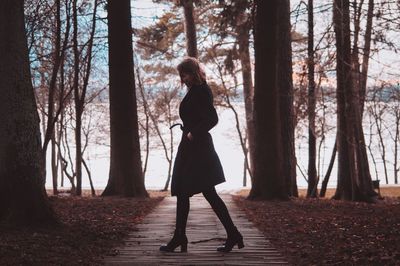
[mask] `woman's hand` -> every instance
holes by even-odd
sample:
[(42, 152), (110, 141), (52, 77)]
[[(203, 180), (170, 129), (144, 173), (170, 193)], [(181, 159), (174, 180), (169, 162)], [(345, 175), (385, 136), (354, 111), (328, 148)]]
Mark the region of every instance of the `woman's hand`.
[(187, 138), (192, 141), (193, 140), (193, 136), (190, 131), (187, 135)]

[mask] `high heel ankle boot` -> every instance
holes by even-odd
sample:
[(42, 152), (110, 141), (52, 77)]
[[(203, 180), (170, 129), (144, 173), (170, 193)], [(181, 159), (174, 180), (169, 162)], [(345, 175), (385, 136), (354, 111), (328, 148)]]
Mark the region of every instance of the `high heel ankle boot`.
[(182, 230), (180, 230), (176, 229), (173, 237), (169, 242), (168, 244), (160, 246), (160, 251), (169, 252), (174, 252), (175, 249), (180, 246), (181, 248), (181, 252), (187, 252), (187, 245), (188, 241), (185, 232)]
[(234, 229), (232, 231), (228, 232), (228, 236), (226, 241), (225, 244), (217, 248), (217, 251), (222, 252), (230, 252), (235, 245), (238, 245), (239, 250), (240, 249), (244, 247), (243, 237), (237, 229), (235, 226)]

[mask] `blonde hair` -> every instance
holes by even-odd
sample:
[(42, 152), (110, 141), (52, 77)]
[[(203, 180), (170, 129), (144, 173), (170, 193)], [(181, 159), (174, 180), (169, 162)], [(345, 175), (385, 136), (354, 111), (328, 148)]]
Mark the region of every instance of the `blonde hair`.
[(192, 75), (194, 78), (196, 83), (199, 84), (206, 82), (206, 77), (205, 73), (197, 59), (193, 57), (186, 57), (177, 67), (178, 72), (179, 70), (179, 74), (183, 73)]

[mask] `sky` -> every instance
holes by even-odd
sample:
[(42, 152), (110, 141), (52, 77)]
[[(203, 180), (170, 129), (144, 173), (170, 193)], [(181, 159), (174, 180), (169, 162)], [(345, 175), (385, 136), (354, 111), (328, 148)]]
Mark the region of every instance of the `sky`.
[(150, 0), (132, 0), (131, 3), (132, 22), (132, 26), (136, 28), (141, 28), (147, 26), (152, 23), (156, 22), (157, 18), (167, 11), (168, 11), (168, 7), (166, 5), (160, 4), (155, 4)]

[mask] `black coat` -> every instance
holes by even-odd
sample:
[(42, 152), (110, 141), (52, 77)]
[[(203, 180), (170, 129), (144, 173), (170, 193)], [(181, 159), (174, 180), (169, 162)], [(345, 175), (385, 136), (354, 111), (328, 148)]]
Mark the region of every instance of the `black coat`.
[[(192, 195), (212, 188), (216, 185), (225, 181), (223, 170), (219, 158), (215, 151), (211, 135), (207, 132), (217, 124), (218, 118), (216, 111), (213, 105), (213, 98), (212, 93), (208, 85), (206, 83), (191, 87), (182, 101), (179, 108), (179, 113), (180, 117), (183, 122), (183, 132), (181, 141), (179, 145), (174, 165), (171, 186), (171, 193), (173, 196), (178, 195)], [(189, 140), (186, 135), (190, 132), (193, 136), (193, 140)]]

